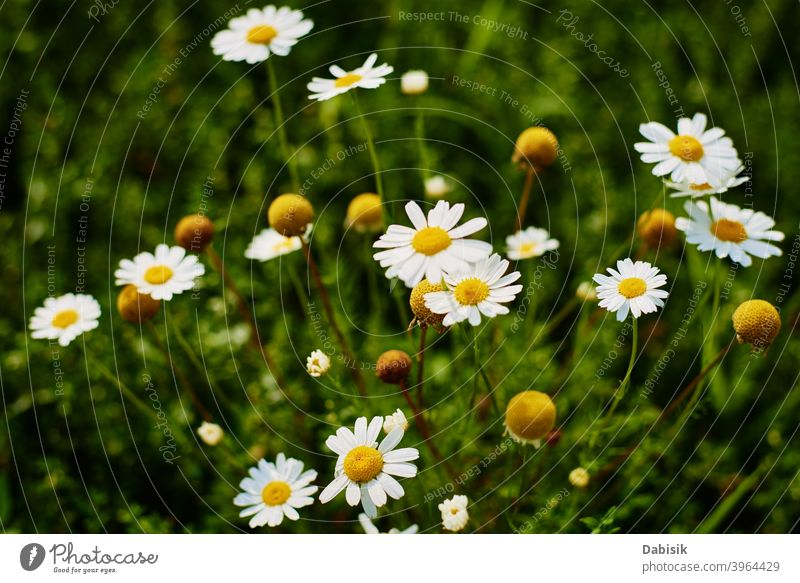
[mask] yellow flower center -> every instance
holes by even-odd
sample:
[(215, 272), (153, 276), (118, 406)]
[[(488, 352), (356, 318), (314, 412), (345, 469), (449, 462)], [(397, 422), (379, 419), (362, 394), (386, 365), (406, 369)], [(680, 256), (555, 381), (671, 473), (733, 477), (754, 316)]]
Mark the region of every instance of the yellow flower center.
[(361, 445), (354, 448), (346, 455), (343, 465), (344, 467), (344, 472), (351, 481), (361, 484), (366, 483), (378, 476), (382, 470), (384, 465), (383, 455), (375, 448)]
[(711, 224), (711, 232), (718, 240), (729, 242), (739, 243), (747, 239), (747, 234), (743, 225), (739, 222), (726, 219), (722, 219)]
[(698, 161), (703, 157), (704, 151), (702, 144), (697, 139), (692, 136), (684, 135), (677, 135), (670, 140), (668, 144), (672, 154), (688, 162)]
[(67, 309), (56, 314), (53, 318), (51, 323), (53, 327), (64, 329), (77, 322), (79, 318), (78, 312), (72, 309)]
[(261, 493), (261, 496), (264, 503), (269, 506), (278, 506), (284, 504), (289, 498), (291, 494), (291, 489), (289, 485), (282, 481), (274, 481), (267, 484), (263, 489)]
[(644, 294), (647, 288), (647, 284), (643, 279), (636, 277), (622, 279), (618, 285), (618, 290), (620, 294), (629, 299), (638, 297)]
[(533, 256), (537, 254), (538, 247), (536, 243), (526, 242), (521, 244), (518, 251), (520, 256), (527, 257)]
[(439, 227), (426, 227), (417, 232), (412, 240), (412, 247), (418, 252), (430, 256), (437, 254), (450, 246), (452, 241), (448, 233), (443, 229)]
[(273, 247), (273, 253), (280, 253), (284, 251), (284, 250), (288, 250), (292, 248), (293, 242), (292, 237), (287, 237), (280, 241), (276, 243)]
[(702, 191), (711, 189), (713, 187), (708, 183), (704, 183), (700, 184), (690, 184), (690, 189), (696, 191)]
[(173, 275), (173, 271), (168, 267), (164, 265), (156, 265), (158, 266), (153, 266), (147, 269), (144, 275), (144, 280), (151, 284), (159, 285), (169, 281)]
[(259, 25), (250, 29), (247, 33), (247, 41), (253, 44), (260, 44), (267, 45), (277, 36), (278, 32), (274, 27), (267, 25)]
[(455, 299), (462, 305), (476, 305), (487, 298), (490, 291), (489, 287), (485, 282), (478, 278), (470, 278), (464, 280), (457, 285), (454, 291)]
[(334, 84), (338, 88), (348, 87), (356, 83), (362, 79), (362, 75), (354, 73), (349, 73), (341, 77), (336, 79)]

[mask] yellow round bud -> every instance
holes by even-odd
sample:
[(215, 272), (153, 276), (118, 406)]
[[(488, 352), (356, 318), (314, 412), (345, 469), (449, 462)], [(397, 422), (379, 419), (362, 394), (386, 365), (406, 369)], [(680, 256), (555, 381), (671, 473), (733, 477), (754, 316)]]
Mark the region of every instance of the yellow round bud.
[(133, 323), (140, 323), (151, 319), (158, 312), (160, 305), (160, 301), (153, 299), (150, 295), (138, 293), (137, 288), (133, 285), (126, 285), (120, 292), (117, 299), (117, 308), (119, 313), (123, 320)]
[(381, 199), (377, 194), (371, 193), (364, 193), (358, 195), (351, 200), (348, 206), (345, 222), (345, 228), (351, 227), (358, 232), (372, 232), (381, 230), (383, 226), (382, 205)]
[(557, 159), (559, 146), (556, 136), (548, 128), (533, 126), (523, 131), (517, 139), (512, 161), (524, 169), (530, 165), (535, 171), (550, 165)]
[(210, 219), (203, 215), (193, 214), (185, 217), (180, 220), (176, 226), (174, 234), (175, 239), (178, 245), (191, 252), (199, 252), (205, 249), (212, 241), (215, 231), (213, 223)]
[(588, 486), (590, 479), (590, 475), (586, 469), (582, 467), (577, 467), (571, 471), (568, 478), (570, 483), (577, 488), (582, 489), (586, 488)]
[(670, 212), (666, 210), (657, 208), (651, 211), (645, 211), (640, 217), (637, 223), (637, 229), (639, 236), (649, 247), (658, 248), (671, 245), (675, 240), (677, 236), (677, 231), (675, 225), (675, 216)]
[(389, 384), (399, 384), (405, 381), (410, 372), (411, 364), (411, 357), (406, 353), (399, 350), (389, 350), (380, 355), (376, 364), (376, 376), (383, 382)]
[(444, 314), (437, 314), (432, 312), (425, 304), (424, 296), (429, 293), (439, 291), (445, 291), (443, 283), (433, 284), (425, 278), (412, 289), (409, 302), (416, 321), (421, 326), (440, 326), (444, 318)]
[(748, 343), (759, 349), (768, 347), (780, 331), (781, 321), (779, 313), (773, 305), (766, 301), (757, 299), (743, 302), (735, 311), (732, 317), (734, 329), (737, 335), (737, 340), (741, 343)]
[(531, 443), (538, 448), (542, 439), (546, 437), (555, 424), (556, 418), (556, 408), (550, 397), (544, 393), (537, 391), (529, 390), (518, 393), (510, 400), (507, 406), (505, 416), (505, 428), (514, 440), (523, 443)]
[(279, 233), (287, 237), (304, 235), (308, 225), (314, 219), (314, 210), (308, 199), (298, 194), (289, 194), (279, 195), (271, 204), (268, 210), (268, 224)]

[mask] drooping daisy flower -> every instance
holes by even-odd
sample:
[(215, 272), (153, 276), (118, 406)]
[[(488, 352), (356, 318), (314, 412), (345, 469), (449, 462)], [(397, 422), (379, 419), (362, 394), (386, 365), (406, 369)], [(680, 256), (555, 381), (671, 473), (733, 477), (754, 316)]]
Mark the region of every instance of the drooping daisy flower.
[(245, 61), (251, 65), (265, 60), (273, 53), (280, 56), (287, 56), (300, 37), (307, 34), (313, 27), (313, 21), (303, 18), (303, 12), (285, 6), (278, 9), (273, 4), (261, 9), (251, 9), (243, 16), (232, 19), (229, 23), (229, 28), (217, 33), (210, 43), (215, 55), (222, 55), (224, 61)]
[(301, 249), (302, 245), (300, 236), (285, 237), (272, 228), (262, 230), (258, 235), (253, 238), (244, 254), (246, 258), (264, 262), (275, 258)]
[(453, 532), (457, 532), (463, 529), (467, 524), (469, 517), (467, 509), (468, 503), (467, 497), (463, 495), (456, 495), (451, 499), (447, 499), (437, 506), (441, 512), (443, 528)]
[(641, 153), (643, 163), (657, 163), (652, 172), (656, 176), (664, 176), (670, 173), (672, 182), (690, 182), (694, 184), (718, 184), (722, 178), (737, 169), (741, 164), (731, 139), (724, 136), (725, 132), (720, 127), (706, 130), (707, 120), (705, 114), (697, 113), (692, 119), (682, 118), (678, 120), (678, 135), (659, 122), (642, 123), (639, 128), (641, 134), (650, 141), (635, 143), (634, 148)]
[(783, 241), (784, 233), (770, 229), (775, 226), (775, 221), (762, 212), (756, 212), (751, 209), (742, 209), (735, 205), (723, 203), (714, 197), (710, 197), (710, 216), (708, 204), (704, 201), (691, 201), (684, 204), (689, 218), (681, 217), (676, 220), (676, 228), (686, 233), (687, 242), (697, 245), (700, 251), (714, 251), (719, 258), (727, 257), (745, 267), (752, 265), (751, 255), (761, 258), (783, 255), (781, 249), (765, 241)]
[(256, 466), (249, 469), (249, 476), (241, 480), (240, 487), (243, 491), (234, 498), (235, 506), (246, 507), (240, 513), (240, 517), (252, 516), (248, 525), (253, 528), (266, 524), (272, 527), (280, 525), (284, 517), (294, 521), (300, 519), (297, 509), (313, 504), (313, 496), (318, 490), (317, 486), (309, 485), (318, 477), (315, 470), (303, 471), (304, 464), (299, 460), (285, 457), (284, 453), (279, 453), (274, 464), (261, 459)]
[(310, 376), (315, 377), (319, 377), (327, 373), (331, 366), (330, 358), (323, 351), (318, 349), (313, 351), (307, 358), (307, 371)]
[(751, 177), (739, 174), (744, 170), (744, 166), (740, 166), (735, 170), (730, 172), (721, 177), (719, 181), (714, 184), (706, 183), (693, 183), (687, 180), (682, 182), (665, 181), (666, 186), (676, 191), (669, 195), (674, 198), (683, 197), (690, 197), (695, 198), (707, 195), (718, 194), (724, 193), (729, 189), (747, 182)]
[[(361, 525), (366, 534), (381, 534), (377, 528), (366, 514), (360, 513), (358, 518)], [(403, 530), (395, 528), (390, 529), (387, 534), (416, 534), (418, 531), (418, 525), (415, 524)]]
[(509, 267), (509, 261), (502, 259), (497, 253), (470, 266), (465, 270), (445, 273), (444, 279), (448, 289), (446, 291), (432, 292), (425, 295), (425, 304), (432, 312), (445, 315), (442, 325), (447, 326), (466, 320), (475, 327), (481, 323), (481, 315), (491, 318), (509, 313), (509, 309), (501, 304), (512, 302), (517, 294), (522, 290), (523, 285), (511, 285), (522, 276), (518, 271), (504, 275)]
[(394, 68), (385, 63), (374, 68), (378, 56), (375, 52), (369, 56), (361, 67), (349, 72), (336, 65), (331, 66), (329, 70), (335, 78), (329, 79), (314, 77), (307, 87), (312, 93), (308, 98), (320, 101), (324, 101), (358, 87), (369, 89), (374, 89), (385, 83), (385, 76), (392, 72)]
[(36, 308), (29, 324), (32, 338), (41, 339), (58, 340), (59, 345), (63, 347), (67, 346), (80, 335), (97, 327), (101, 311), (99, 304), (91, 295), (69, 293), (56, 298), (50, 297), (45, 300), (43, 307)]
[(131, 260), (125, 259), (121, 260), (119, 268), (115, 271), (116, 285), (134, 285), (142, 293), (150, 295), (154, 300), (170, 300), (173, 296), (193, 288), (195, 278), (203, 275), (205, 271), (204, 267), (195, 255), (186, 255), (185, 249), (179, 246), (171, 247), (165, 244), (160, 244), (156, 247), (155, 254), (143, 251)]
[(547, 230), (533, 227), (529, 227), (505, 238), (506, 240), (508, 258), (515, 261), (542, 256), (545, 252), (559, 248), (559, 241), (555, 239), (550, 238)]
[(384, 438), (379, 445), (377, 441), (383, 422), (383, 417), (374, 417), (367, 425), (367, 417), (359, 417), (355, 423), (355, 433), (343, 426), (327, 439), (326, 445), (338, 455), (335, 471), (335, 478), (320, 494), (320, 502), (327, 503), (342, 491), (346, 489), (346, 501), (351, 506), (357, 506), (361, 502), (365, 512), (371, 518), (377, 517), (377, 508), (385, 505), (388, 497), (399, 500), (405, 493), (401, 485), (393, 476), (407, 478), (414, 477), (417, 472), (416, 465), (408, 463), (419, 458), (419, 451), (414, 448), (393, 449), (398, 445), (404, 433), (398, 426)]
[(667, 279), (665, 274), (661, 274), (659, 269), (644, 261), (635, 261), (627, 258), (617, 261), (617, 270), (606, 268), (611, 275), (595, 274), (592, 279), (597, 283), (597, 296), (600, 300), (599, 306), (617, 314), (617, 320), (621, 322), (627, 317), (629, 310), (636, 319), (641, 315), (655, 312), (657, 308), (664, 306), (664, 301), (669, 295), (667, 291), (658, 289), (666, 284)]
[(446, 201), (439, 201), (426, 217), (417, 203), (408, 201), (405, 208), (414, 228), (392, 224), (372, 247), (388, 249), (374, 254), (374, 259), (380, 262), (381, 267), (387, 267), (386, 278), (398, 277), (411, 289), (425, 277), (432, 282), (441, 281), (444, 272), (466, 271), (470, 264), (488, 257), (492, 248), (489, 243), (463, 238), (484, 228), (488, 221), (483, 217), (471, 219), (460, 226), (456, 227), (465, 210), (464, 203), (459, 203), (452, 206)]

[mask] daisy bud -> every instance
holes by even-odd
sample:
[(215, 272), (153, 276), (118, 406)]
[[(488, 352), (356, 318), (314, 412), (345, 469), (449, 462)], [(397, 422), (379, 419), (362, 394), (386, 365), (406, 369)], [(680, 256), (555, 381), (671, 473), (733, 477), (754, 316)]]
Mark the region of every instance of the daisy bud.
[(675, 224), (675, 216), (670, 212), (666, 210), (657, 208), (650, 211), (645, 211), (638, 220), (637, 225), (638, 234), (644, 243), (653, 248), (658, 248), (671, 245), (675, 241), (677, 234), (677, 230)]
[(126, 285), (120, 292), (117, 299), (117, 308), (119, 313), (123, 320), (133, 323), (140, 323), (151, 319), (158, 312), (160, 305), (160, 301), (153, 299), (150, 295), (139, 293), (137, 289), (134, 285)]
[(272, 202), (268, 210), (268, 221), (270, 226), (285, 237), (299, 236), (303, 235), (314, 218), (314, 210), (308, 199), (298, 194), (282, 194)]
[(441, 512), (443, 529), (454, 532), (457, 532), (463, 529), (467, 524), (469, 517), (467, 509), (468, 503), (467, 497), (463, 495), (456, 495), (451, 499), (447, 499), (437, 507)]
[(212, 241), (215, 231), (213, 223), (209, 218), (203, 215), (193, 214), (185, 217), (180, 220), (176, 226), (174, 234), (175, 239), (178, 245), (191, 252), (198, 252), (204, 250)]
[(369, 193), (364, 193), (358, 195), (351, 200), (348, 206), (345, 222), (345, 228), (352, 228), (358, 232), (373, 232), (381, 230), (383, 226), (382, 205), (381, 199), (377, 194)]
[(411, 359), (407, 353), (399, 350), (389, 350), (380, 355), (376, 364), (376, 376), (383, 382), (389, 384), (400, 384), (404, 382), (410, 373), (411, 363)]
[(768, 302), (763, 300), (748, 300), (739, 305), (732, 316), (733, 324), (739, 343), (748, 343), (758, 350), (768, 347), (780, 331), (781, 325), (780, 315), (776, 308)]
[(583, 489), (587, 487), (589, 483), (590, 479), (590, 475), (586, 469), (582, 467), (577, 467), (571, 471), (568, 478), (570, 483), (576, 488)]
[(556, 136), (547, 128), (535, 126), (526, 129), (518, 137), (512, 157), (512, 162), (519, 165), (520, 169), (526, 169), (529, 164), (536, 171), (553, 163), (557, 158), (559, 146)]
[(441, 198), (452, 190), (451, 186), (443, 176), (439, 175), (435, 175), (425, 180), (424, 187), (426, 196), (437, 199)]
[(415, 95), (424, 93), (427, 89), (429, 80), (428, 75), (424, 70), (410, 70), (401, 76), (401, 90), (404, 95)]
[(429, 293), (439, 291), (445, 291), (445, 287), (442, 283), (434, 284), (426, 279), (424, 279), (412, 289), (409, 302), (416, 321), (420, 326), (426, 326), (431, 325), (435, 327), (440, 327), (444, 318), (444, 314), (437, 314), (432, 312), (425, 304), (424, 296)]
[(383, 428), (386, 434), (388, 434), (397, 427), (401, 428), (404, 431), (408, 431), (409, 423), (403, 412), (398, 408), (394, 413), (384, 418)]
[(516, 441), (525, 444), (531, 443), (536, 447), (540, 446), (542, 439), (546, 437), (555, 424), (556, 416), (556, 407), (549, 396), (539, 391), (528, 390), (519, 393), (510, 400), (507, 406), (505, 416), (505, 425), (507, 433)]
[(307, 358), (307, 371), (310, 376), (314, 377), (318, 377), (322, 376), (328, 372), (331, 366), (330, 358), (321, 350), (314, 350)]
[(211, 446), (215, 446), (221, 441), (224, 436), (224, 430), (217, 424), (203, 421), (201, 425), (197, 430), (197, 433), (205, 444)]
[(590, 281), (585, 281), (580, 283), (576, 291), (576, 297), (582, 301), (591, 302), (597, 300), (597, 292), (594, 285)]

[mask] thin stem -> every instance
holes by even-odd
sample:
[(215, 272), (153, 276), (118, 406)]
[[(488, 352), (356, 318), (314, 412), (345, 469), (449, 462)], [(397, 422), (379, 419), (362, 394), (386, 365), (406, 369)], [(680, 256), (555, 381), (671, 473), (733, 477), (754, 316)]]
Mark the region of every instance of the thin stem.
[[(384, 197), (380, 164), (374, 144), (373, 138), (367, 121), (362, 111), (356, 91), (351, 91), (357, 114), (360, 120), (366, 139), (375, 177), (376, 187), (377, 193), (384, 202), (388, 202)], [(392, 212), (389, 207), (389, 212)]]
[(206, 375), (206, 379), (209, 385), (209, 388), (213, 394), (214, 399), (220, 397), (229, 408), (233, 406), (224, 391), (214, 392), (214, 382), (209, 372), (209, 368), (199, 358), (186, 337), (182, 333), (179, 326), (173, 326), (173, 331), (180, 345), (189, 358), (193, 366), (198, 372), (203, 371)]
[(399, 386), (404, 397), (408, 405), (412, 412), (415, 424), (423, 438), (424, 442), (435, 459), (444, 466), (448, 473), (453, 477), (455, 475), (448, 463), (436, 446), (432, 438), (432, 434), (427, 422), (422, 412), (417, 406), (410, 394), (406, 380), (402, 380)]
[(100, 360), (92, 361), (91, 369), (98, 371), (111, 382), (117, 385), (120, 391), (131, 400), (138, 409), (148, 416), (156, 419), (156, 421), (160, 421), (156, 412), (152, 407), (148, 407), (139, 397), (120, 380), (118, 376), (114, 374), (102, 364)]
[(529, 165), (527, 170), (519, 207), (517, 218), (515, 225), (514, 232), (519, 231), (524, 223), (526, 212), (530, 197), (535, 171), (532, 166)]
[(611, 417), (615, 411), (618, 404), (624, 396), (628, 387), (633, 368), (635, 363), (638, 346), (638, 320), (633, 317), (632, 330), (632, 342), (631, 353), (628, 367), (624, 378), (620, 384), (615, 394), (613, 403), (607, 414), (607, 417)]
[(420, 159), (420, 170), (423, 186), (430, 172), (430, 165), (429, 158), (425, 142), (425, 123), (423, 110), (418, 110), (415, 126), (417, 140)]
[(424, 371), (424, 360), (426, 347), (427, 325), (421, 326), (420, 339), (420, 343), (416, 358), (417, 360), (417, 381), (416, 383), (417, 399), (418, 404), (421, 410), (424, 410), (423, 395)]
[(292, 150), (289, 145), (286, 133), (282, 108), (279, 96), (277, 80), (273, 64), (273, 59), (266, 59), (270, 87), (276, 125), (283, 155), (289, 166), (290, 175), (295, 192), (299, 192), (300, 186), (299, 176), (296, 164), (297, 162), (296, 157), (292, 154)]
[(329, 324), (332, 328), (337, 338), (346, 361), (346, 367), (348, 368), (361, 396), (366, 396), (366, 388), (357, 364), (344, 335), (338, 325), (332, 305), (328, 294), (320, 275), (317, 265), (305, 240), (301, 239), (303, 253), (323, 304)]

